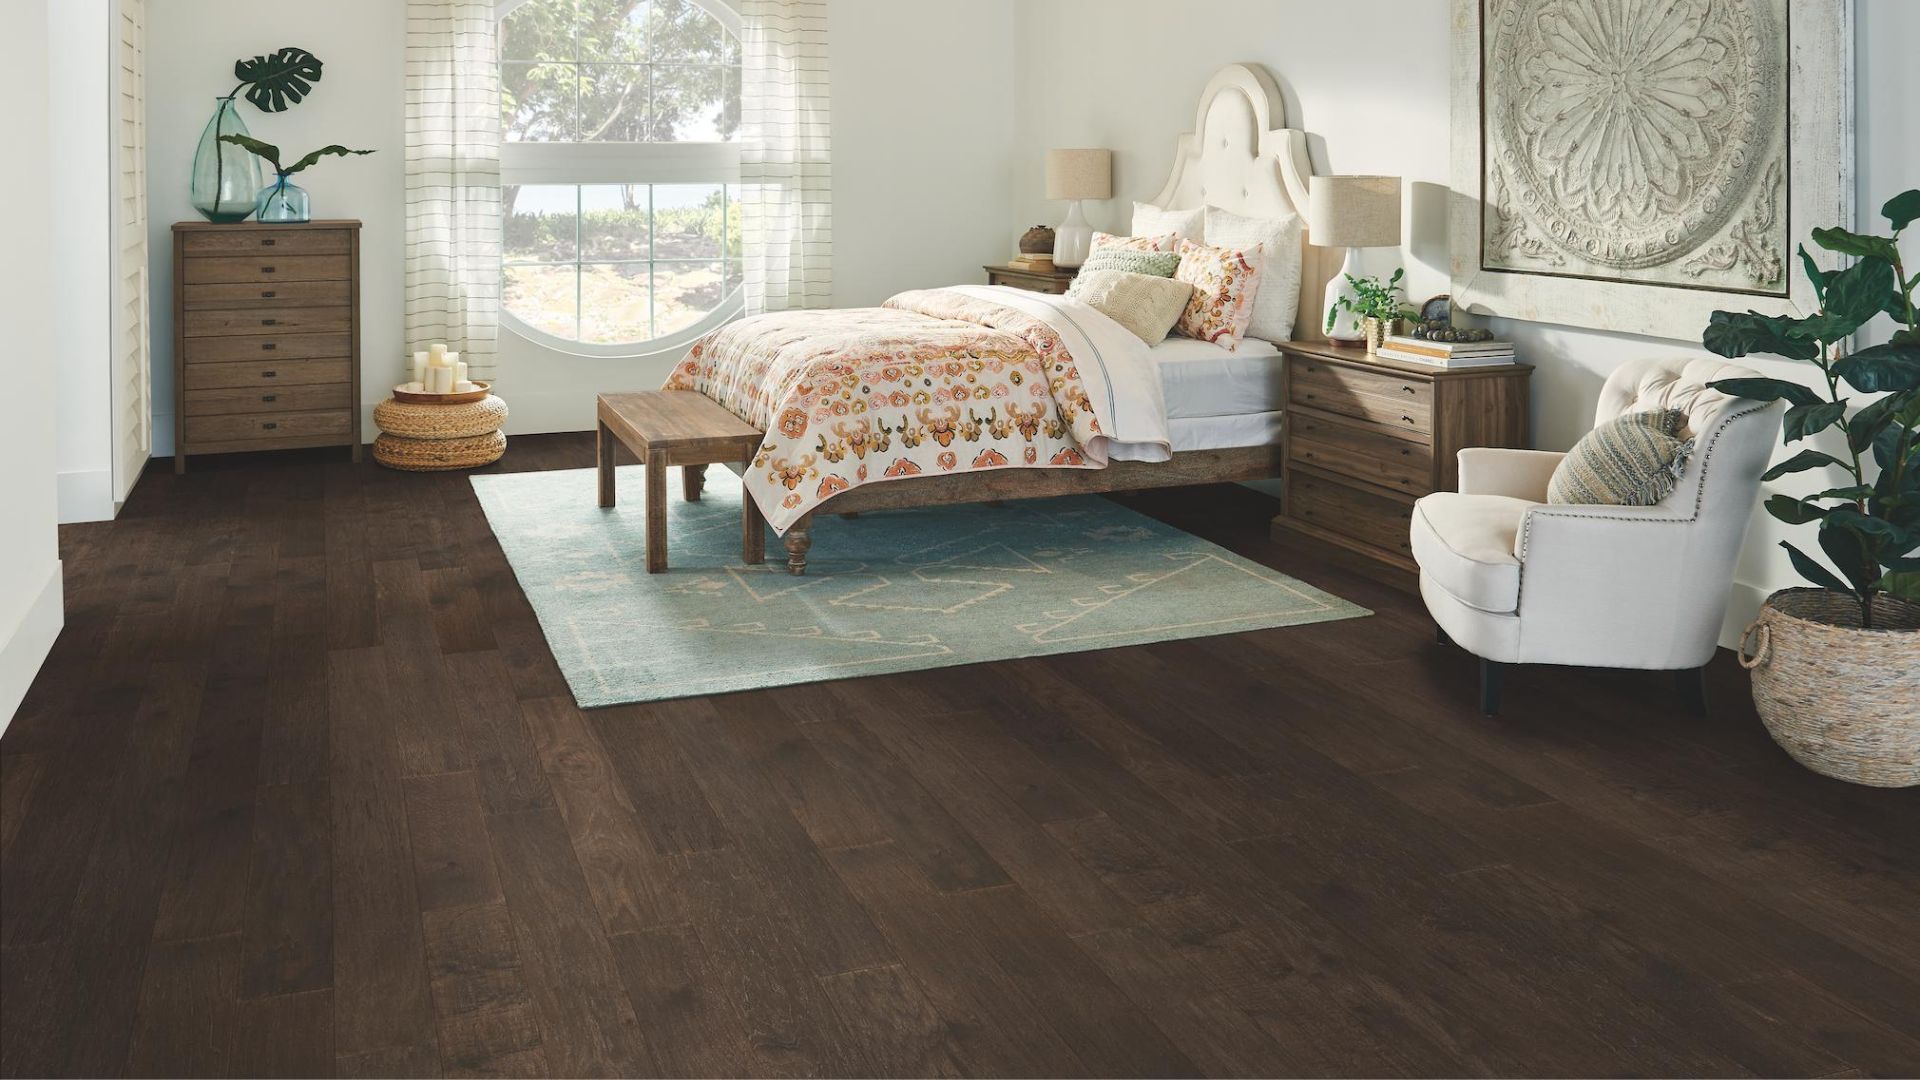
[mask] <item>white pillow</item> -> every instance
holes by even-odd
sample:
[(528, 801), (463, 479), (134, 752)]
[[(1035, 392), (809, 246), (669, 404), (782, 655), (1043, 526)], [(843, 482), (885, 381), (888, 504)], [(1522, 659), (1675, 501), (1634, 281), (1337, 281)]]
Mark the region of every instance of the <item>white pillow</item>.
[(1252, 301), (1252, 315), (1245, 332), (1246, 336), (1274, 342), (1291, 340), (1298, 307), (1304, 222), (1298, 215), (1275, 218), (1253, 218), (1208, 205), (1205, 209), (1204, 227), (1208, 245), (1237, 250), (1261, 249), (1263, 256), (1257, 289)]
[(1205, 223), (1205, 208), (1189, 210), (1163, 210), (1155, 205), (1134, 202), (1130, 234), (1137, 237), (1157, 237), (1168, 233), (1197, 243), (1206, 242), (1203, 232)]

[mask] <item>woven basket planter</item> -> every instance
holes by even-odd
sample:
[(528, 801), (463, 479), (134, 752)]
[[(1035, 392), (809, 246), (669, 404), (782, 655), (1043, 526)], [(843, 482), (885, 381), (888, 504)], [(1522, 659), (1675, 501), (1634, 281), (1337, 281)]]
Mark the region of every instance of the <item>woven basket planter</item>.
[(416, 404), (390, 399), (375, 405), (374, 422), (385, 433), (403, 438), (434, 440), (470, 438), (497, 432), (508, 417), (508, 408), (501, 398), (490, 396), (477, 401), (458, 404)]
[(1906, 787), (1920, 784), (1920, 605), (1882, 594), (1874, 605), (1874, 630), (1859, 629), (1859, 606), (1850, 596), (1823, 589), (1798, 588), (1779, 591), (1768, 598), (1755, 622), (1743, 634), (1739, 659), (1751, 672), (1756, 709), (1773, 739), (1801, 764), (1823, 775), (1871, 787)]
[(442, 471), (480, 467), (498, 461), (504, 454), (507, 439), (501, 432), (494, 431), (482, 435), (460, 438), (438, 439), (417, 439), (387, 434), (380, 435), (373, 444), (374, 461), (391, 468), (407, 471)]

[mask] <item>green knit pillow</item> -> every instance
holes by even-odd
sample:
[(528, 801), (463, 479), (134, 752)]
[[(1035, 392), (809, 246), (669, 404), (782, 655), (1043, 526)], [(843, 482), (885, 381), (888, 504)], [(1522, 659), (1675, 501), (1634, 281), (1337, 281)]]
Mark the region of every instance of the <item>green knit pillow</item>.
[(1647, 506), (1659, 503), (1675, 489), (1687, 459), (1696, 447), (1686, 431), (1686, 415), (1677, 409), (1626, 414), (1597, 426), (1576, 444), (1555, 470), (1548, 485), (1548, 503)]
[(1096, 248), (1090, 253), (1081, 269), (1082, 273), (1099, 270), (1107, 270), (1138, 274), (1162, 278), (1173, 278), (1181, 258), (1176, 252), (1152, 252), (1112, 247)]

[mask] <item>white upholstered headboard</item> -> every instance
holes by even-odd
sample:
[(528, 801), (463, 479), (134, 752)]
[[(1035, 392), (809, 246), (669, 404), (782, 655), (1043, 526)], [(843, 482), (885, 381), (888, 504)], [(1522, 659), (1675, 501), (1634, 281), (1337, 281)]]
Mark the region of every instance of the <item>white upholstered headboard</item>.
[[(1171, 175), (1153, 203), (1167, 209), (1189, 209), (1211, 205), (1249, 216), (1272, 217), (1306, 213), (1307, 183), (1312, 170), (1304, 131), (1285, 127), (1285, 109), (1277, 84), (1267, 72), (1256, 66), (1235, 64), (1222, 68), (1211, 78), (1200, 97), (1193, 131), (1179, 136)], [(1321, 339), (1320, 318), (1325, 284), (1338, 269), (1342, 252), (1330, 252), (1305, 244), (1302, 251), (1301, 300), (1293, 337), (1297, 340)]]

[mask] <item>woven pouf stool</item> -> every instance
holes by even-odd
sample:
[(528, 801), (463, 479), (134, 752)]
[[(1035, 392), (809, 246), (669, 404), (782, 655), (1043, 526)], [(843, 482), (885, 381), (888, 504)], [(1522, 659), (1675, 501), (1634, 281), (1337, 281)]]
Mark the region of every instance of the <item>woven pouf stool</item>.
[(489, 396), (476, 401), (453, 404), (422, 404), (390, 399), (376, 405), (373, 419), (382, 432), (373, 445), (373, 459), (384, 466), (407, 471), (438, 471), (481, 467), (498, 460), (505, 453), (506, 437), (499, 430), (509, 415), (507, 406), (499, 397)]

